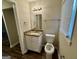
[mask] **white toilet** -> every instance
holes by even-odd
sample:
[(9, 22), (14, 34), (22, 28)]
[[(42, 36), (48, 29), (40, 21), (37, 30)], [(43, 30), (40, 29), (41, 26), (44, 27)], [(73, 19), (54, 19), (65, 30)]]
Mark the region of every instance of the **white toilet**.
[(53, 34), (45, 34), (46, 38), (46, 42), (47, 42), (44, 49), (46, 53), (46, 59), (52, 59), (52, 54), (53, 54), (55, 49), (53, 44), (55, 39), (55, 35)]

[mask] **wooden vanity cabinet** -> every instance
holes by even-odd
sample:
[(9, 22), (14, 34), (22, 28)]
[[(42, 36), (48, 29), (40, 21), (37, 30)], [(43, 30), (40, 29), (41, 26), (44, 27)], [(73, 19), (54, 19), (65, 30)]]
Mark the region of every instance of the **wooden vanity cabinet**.
[(39, 52), (40, 54), (42, 47), (42, 35), (38, 36), (30, 36), (26, 35), (25, 38), (26, 36), (26, 45), (28, 50), (33, 50), (31, 51)]

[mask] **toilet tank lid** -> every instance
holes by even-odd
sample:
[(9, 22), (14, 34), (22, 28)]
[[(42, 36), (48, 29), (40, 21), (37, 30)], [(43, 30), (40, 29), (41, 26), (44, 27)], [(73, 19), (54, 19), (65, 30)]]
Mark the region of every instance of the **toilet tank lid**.
[(45, 36), (54, 37), (55, 37), (55, 34), (45, 34)]

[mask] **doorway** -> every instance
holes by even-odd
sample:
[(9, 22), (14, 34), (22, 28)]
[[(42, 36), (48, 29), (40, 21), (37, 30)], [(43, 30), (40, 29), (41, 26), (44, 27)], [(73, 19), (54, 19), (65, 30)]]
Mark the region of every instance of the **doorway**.
[(10, 44), (10, 48), (11, 48), (15, 46), (19, 43), (18, 33), (16, 25), (15, 17), (14, 13), (13, 8), (9, 8), (1, 10), (3, 11), (3, 21), (4, 23), (2, 24), (5, 24), (5, 27), (8, 38)]

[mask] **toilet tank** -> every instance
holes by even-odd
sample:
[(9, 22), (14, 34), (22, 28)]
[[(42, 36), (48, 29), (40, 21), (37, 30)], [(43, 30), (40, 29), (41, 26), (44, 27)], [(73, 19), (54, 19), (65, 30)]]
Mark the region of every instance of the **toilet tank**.
[(53, 43), (55, 39), (55, 34), (45, 34), (46, 38), (46, 42), (49, 43)]

